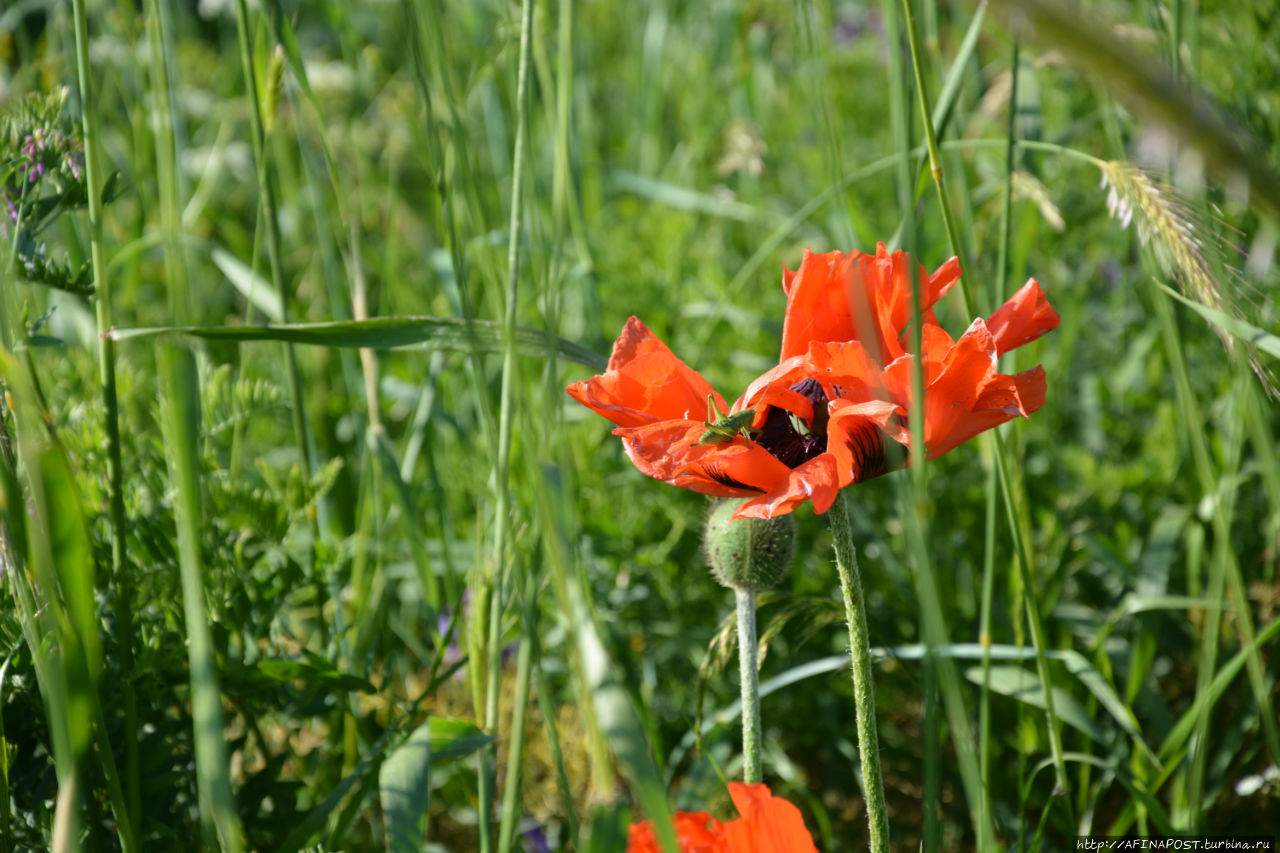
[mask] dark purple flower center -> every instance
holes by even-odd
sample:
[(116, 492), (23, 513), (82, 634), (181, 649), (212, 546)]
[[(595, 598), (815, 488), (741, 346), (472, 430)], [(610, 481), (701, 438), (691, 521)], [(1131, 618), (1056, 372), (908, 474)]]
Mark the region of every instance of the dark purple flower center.
[(824, 452), (827, 444), (828, 399), (819, 382), (813, 379), (805, 379), (792, 385), (789, 389), (809, 399), (813, 405), (813, 421), (807, 421), (783, 408), (771, 406), (756, 441), (778, 460), (793, 469)]

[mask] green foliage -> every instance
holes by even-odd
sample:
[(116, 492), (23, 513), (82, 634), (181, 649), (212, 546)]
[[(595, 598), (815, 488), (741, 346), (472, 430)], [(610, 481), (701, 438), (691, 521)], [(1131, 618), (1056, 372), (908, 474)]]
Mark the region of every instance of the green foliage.
[[(19, 4), (0, 21), (0, 277), (13, 361), (35, 381), (5, 386), (0, 452), (10, 471), (0, 585), (0, 850), (49, 849), (58, 805), (60, 714), (100, 711), (75, 811), (84, 850), (119, 847), (106, 754), (125, 772), (128, 738), (137, 737), (139, 849), (212, 849), (203, 821), (190, 648), (193, 616), (208, 626), (208, 675), (228, 781), (248, 849), (408, 849), (477, 849), (477, 753), (492, 742), (506, 767), (519, 671), (502, 655), (534, 626), (524, 759), (508, 818), (542, 830), (553, 849), (619, 850), (628, 822), (679, 808), (729, 814), (721, 780), (740, 774), (730, 596), (712, 580), (698, 546), (705, 499), (640, 476), (603, 420), (572, 403), (562, 388), (597, 371), (627, 316), (638, 315), (729, 401), (776, 360), (785, 301), (778, 280), (806, 249), (869, 248), (905, 235), (899, 191), (917, 196), (915, 251), (931, 270), (951, 253), (924, 164), (919, 123), (894, 135), (895, 50), (880, 10), (859, 5), (546, 3), (535, 6), (514, 369), (503, 377), (519, 4), (404, 3), (264, 3), (248, 14), (250, 55), (265, 103), (263, 153), (275, 206), (264, 210), (234, 20), (217, 4), (88, 5), (105, 190), (128, 573), (113, 573), (107, 466), (112, 449), (90, 310), (89, 237), (70, 17)], [(931, 464), (924, 534), (966, 713), (975, 733), (987, 702), (986, 804), (969, 802), (942, 706), (926, 721), (926, 639), (899, 473), (858, 485), (849, 495), (873, 647), (881, 747), (895, 848), (917, 849), (928, 810), (938, 815), (939, 849), (974, 848), (973, 807), (987, 811), (1000, 849), (1061, 848), (1079, 831), (1269, 832), (1279, 812), (1267, 723), (1275, 720), (1280, 502), (1276, 407), (1243, 359), (1213, 332), (1254, 345), (1265, 377), (1277, 353), (1275, 225), (1176, 156), (1178, 131), (1145, 124), (1048, 49), (1022, 44), (1014, 126), (1022, 140), (1005, 159), (1011, 44), (994, 13), (978, 21), (968, 6), (917, 2), (927, 84), (945, 118), (939, 147), (966, 261), (968, 299), (983, 316), (1034, 275), (1062, 315), (1061, 328), (1002, 365), (1004, 373), (1044, 364), (1049, 399), (1031, 419), (1004, 428), (1018, 524), (1032, 557), (1024, 582), (1000, 499), (987, 545), (988, 461), (976, 441)], [(806, 507), (796, 512), (796, 567), (760, 604), (765, 781), (800, 807), (822, 851), (857, 849), (865, 837), (846, 643), (827, 524)], [(1237, 116), (1266, 170), (1280, 158), (1279, 18), (1264, 4), (1100, 5), (1160, 61), (1185, 54), (1180, 71)], [(1025, 582), (1042, 624), (1070, 794), (1055, 798), (1044, 698), (1021, 598)], [(495, 556), (501, 388), (513, 401), (505, 566)], [(500, 723), (488, 731), (470, 685), (496, 660)], [(1098, 165), (1127, 180), (1132, 230), (1113, 217)], [(74, 703), (40, 690), (44, 662), (77, 671)], [(505, 576), (508, 607), (492, 627), (478, 588)], [(155, 344), (191, 350), (187, 370), (163, 379)], [(162, 427), (161, 393), (188, 400), (178, 426)], [(936, 801), (922, 802), (930, 742), (939, 758)], [(949, 296), (937, 313), (954, 335), (970, 323)], [(980, 637), (985, 566), (992, 571), (990, 637)], [(29, 558), (33, 542), (57, 542), (44, 575)], [(279, 277), (271, 269), (267, 217), (279, 228)], [(167, 466), (181, 440), (190, 483)], [(1190, 311), (1149, 280), (1182, 285)], [(132, 734), (123, 713), (130, 685), (139, 705)], [(131, 634), (118, 622), (122, 595), (134, 606)], [(184, 611), (183, 570), (202, 587)], [(152, 121), (170, 103), (168, 143)], [(185, 317), (169, 307), (177, 291), (190, 294)], [(1012, 190), (1007, 244), (1001, 206)], [(175, 173), (158, 168), (170, 143)], [(285, 345), (297, 361), (296, 400)]]

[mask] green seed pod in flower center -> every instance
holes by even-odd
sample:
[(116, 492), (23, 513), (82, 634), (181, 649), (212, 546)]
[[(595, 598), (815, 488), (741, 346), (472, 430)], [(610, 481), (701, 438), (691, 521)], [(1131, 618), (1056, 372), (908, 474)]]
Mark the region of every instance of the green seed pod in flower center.
[(767, 520), (751, 518), (731, 520), (734, 513), (747, 499), (717, 499), (707, 517), (703, 537), (704, 553), (713, 575), (719, 583), (730, 588), (747, 591), (761, 591), (773, 588), (786, 576), (794, 559), (795, 541), (795, 523), (791, 513)]

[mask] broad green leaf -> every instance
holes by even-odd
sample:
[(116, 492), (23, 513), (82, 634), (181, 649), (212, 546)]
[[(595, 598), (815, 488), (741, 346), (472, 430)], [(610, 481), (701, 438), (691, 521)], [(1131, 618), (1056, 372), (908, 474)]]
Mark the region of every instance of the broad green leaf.
[(70, 723), (74, 749), (78, 755), (87, 752), (91, 741), (93, 709), (96, 700), (97, 680), (102, 668), (102, 652), (96, 612), (94, 562), (80, 496), (69, 467), (58, 444), (49, 443), (39, 453), (41, 488), (31, 490), (36, 501), (35, 518), (48, 537), (51, 566), (55, 572), (69, 623), (64, 625), (60, 640), (61, 652), (66, 665), (70, 704)]
[(319, 667), (298, 661), (267, 659), (257, 663), (252, 669), (275, 681), (290, 683), (300, 680), (305, 682), (323, 685), (335, 691), (357, 691), (365, 693), (377, 693), (376, 688), (365, 679), (355, 675), (341, 672), (336, 669)]
[(485, 733), (470, 720), (441, 717), (432, 717), (429, 721), (430, 747), (434, 762), (438, 764), (447, 761), (465, 757), (475, 753), (493, 740), (492, 736)]
[(387, 840), (387, 849), (395, 853), (415, 853), (421, 849), (425, 835), (429, 788), (432, 732), (429, 721), (415, 729), (406, 740), (387, 757), (379, 771), (379, 789)]
[[(375, 776), (384, 758), (386, 749), (399, 732), (394, 728), (389, 728), (365, 755), (351, 772), (336, 784), (326, 797), (313, 808), (294, 826), (293, 830), (276, 849), (278, 853), (295, 853), (309, 845), (313, 837), (320, 833), (326, 823), (334, 814), (342, 802), (356, 785)], [(370, 786), (362, 785), (361, 793)]]
[(1117, 609), (1118, 614), (1133, 615), (1139, 613), (1166, 610), (1178, 611), (1200, 609), (1209, 610), (1234, 609), (1234, 605), (1224, 602), (1212, 602), (1200, 597), (1180, 595), (1167, 595), (1145, 596), (1129, 594)]

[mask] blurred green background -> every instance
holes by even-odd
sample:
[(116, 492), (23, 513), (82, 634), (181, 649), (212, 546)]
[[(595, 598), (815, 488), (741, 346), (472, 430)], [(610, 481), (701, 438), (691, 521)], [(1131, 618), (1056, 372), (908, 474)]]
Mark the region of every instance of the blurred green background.
[[(699, 674), (733, 596), (709, 578), (699, 548), (707, 499), (640, 476), (603, 420), (569, 400), (562, 388), (596, 373), (627, 316), (637, 315), (730, 400), (777, 359), (783, 311), (782, 270), (813, 251), (908, 247), (930, 271), (953, 255), (929, 175), (899, 4), (744, 2), (534, 2), (515, 317), (526, 329), (504, 404), (501, 324), (506, 310), (521, 7), (511, 2), (266, 2), (245, 12), (275, 210), (265, 212), (234, 4), (88, 3), (88, 49), (104, 172), (116, 176), (103, 219), (112, 322), (119, 330), (180, 324), (236, 329), (282, 319), (269, 252), (277, 228), (287, 319), (300, 324), (395, 316), (482, 319), (478, 333), (417, 325), (413, 345), (363, 355), (361, 327), (329, 327), (296, 347), (297, 397), (280, 340), (122, 335), (116, 346), (127, 568), (112, 569), (107, 436), (93, 298), (22, 265), (40, 252), (75, 271), (91, 257), (89, 222), (73, 200), (24, 245), (6, 223), (6, 321), (50, 345), (19, 348), (42, 394), (9, 400), (6, 441), (22, 405), (41, 406), (70, 469), (97, 576), (92, 623), (102, 642), (100, 746), (81, 754), (77, 838), (90, 851), (121, 845), (102, 744), (117, 754), (141, 850), (217, 848), (237, 822), (250, 849), (371, 849), (422, 840), (442, 850), (475, 850), (485, 659), (502, 659), (485, 632), (494, 571), (508, 570), (497, 743), (499, 792), (512, 772), (521, 780), (510, 816), (523, 849), (611, 849), (645, 774), (620, 755), (642, 734), (673, 805), (729, 816), (717, 768), (732, 780), (740, 765), (733, 665)], [(965, 795), (947, 717), (915, 652), (925, 635), (903, 515), (911, 495), (902, 472), (855, 487), (856, 531), (867, 592), (894, 849), (918, 850), (930, 813), (940, 818), (930, 849), (975, 850), (979, 822), (992, 823), (998, 849), (1069, 850), (1077, 832), (1280, 832), (1274, 655), (1280, 479), (1275, 453), (1276, 227), (1184, 143), (1190, 130), (1145, 122), (1131, 92), (1072, 63), (1065, 35), (1038, 30), (1021, 42), (1014, 102), (1011, 33), (993, 9), (918, 1), (926, 87), (944, 105), (942, 162), (963, 247), (969, 304), (986, 316), (1030, 275), (1042, 283), (1063, 324), (1002, 368), (1045, 366), (1049, 399), (1032, 419), (1002, 428), (1015, 480), (1013, 514), (1033, 553), (1031, 601), (1044, 625), (1072, 791), (1058, 797), (1007, 514), (993, 486), (989, 443), (973, 441), (930, 466), (924, 535), (952, 643), (978, 642), (984, 571), (992, 578), (991, 639), (1003, 651), (984, 690), (978, 656), (955, 658), (970, 727), (990, 708), (983, 801)], [(844, 630), (826, 520), (799, 509), (800, 548), (792, 575), (763, 605), (766, 782), (801, 808), (820, 850), (857, 850), (866, 838)], [(1084, 25), (1128, 39), (1137, 55), (1218, 99), (1272, 165), (1280, 151), (1280, 15), (1271, 2), (1174, 2), (1073, 5)], [(200, 576), (223, 719), (232, 811), (198, 807), (199, 765), (179, 541), (183, 515), (156, 354), (175, 344), (197, 365)], [(4, 848), (43, 849), (54, 843), (56, 702), (38, 689), (32, 645), (57, 643), (17, 607), (13, 556), (0, 595)], [(69, 87), (60, 126), (79, 134), (82, 105), (70, 3), (16, 0), (0, 11), (0, 108)], [(1254, 327), (1257, 351), (1152, 285), (1164, 283)], [(1150, 179), (1112, 205), (1096, 159)], [(523, 766), (507, 765), (517, 695), (529, 706)], [(403, 808), (387, 773), (410, 764), (426, 797)], [(422, 725), (436, 754), (414, 765), (401, 744)], [(952, 295), (938, 319), (956, 336), (969, 324)], [(22, 146), (0, 140), (11, 198)], [(1255, 671), (1241, 666), (1244, 637), (1261, 636)], [(705, 685), (703, 754), (692, 748), (698, 701)], [(555, 335), (577, 344), (570, 358), (549, 356)], [(509, 472), (499, 449), (502, 422), (512, 430)], [(119, 599), (132, 601), (132, 631), (119, 623)], [(69, 598), (33, 582), (37, 602)], [(603, 703), (597, 666), (614, 678)]]

